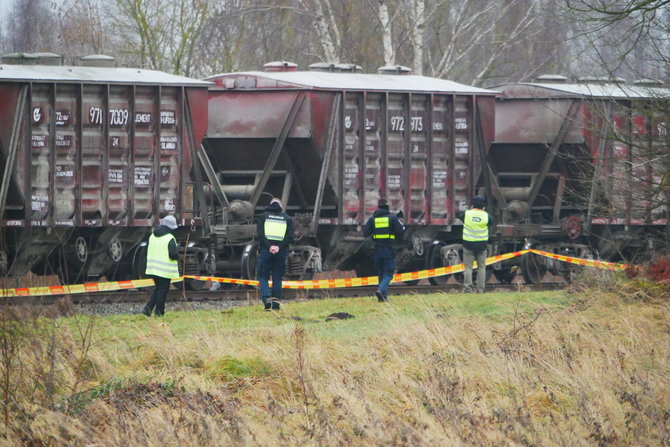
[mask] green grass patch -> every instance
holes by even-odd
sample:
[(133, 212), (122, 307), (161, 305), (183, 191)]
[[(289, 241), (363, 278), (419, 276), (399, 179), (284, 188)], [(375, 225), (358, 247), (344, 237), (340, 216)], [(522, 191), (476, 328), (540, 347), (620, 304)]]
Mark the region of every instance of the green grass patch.
[(77, 393), (69, 397), (68, 405), (70, 413), (77, 414), (82, 411), (95, 400), (109, 396), (111, 394), (128, 386), (127, 382), (120, 378), (114, 378), (111, 380), (103, 383), (88, 390)]
[(231, 381), (239, 378), (248, 377), (261, 377), (270, 375), (272, 371), (271, 367), (261, 359), (257, 357), (251, 358), (238, 358), (227, 356), (216, 360), (205, 367), (206, 375), (210, 378), (225, 381)]
[[(169, 312), (162, 318), (147, 318), (141, 315), (121, 315), (102, 318), (96, 325), (96, 336), (100, 342), (135, 345), (142, 339), (158, 332), (158, 337), (168, 335), (177, 339), (191, 339), (199, 334), (215, 331), (231, 331), (236, 338), (250, 336), (259, 329), (271, 330), (305, 324), (318, 335), (326, 337), (338, 337), (344, 334), (348, 337), (370, 337), (399, 320), (423, 321), (436, 315), (458, 317), (480, 317), (502, 320), (518, 312), (532, 312), (538, 308), (548, 309), (564, 307), (576, 298), (562, 291), (546, 292), (493, 293), (483, 294), (444, 294), (392, 296), (389, 304), (378, 303), (374, 297), (314, 300), (305, 302), (286, 302), (280, 312), (264, 312), (261, 305), (241, 307), (224, 311), (189, 311)], [(327, 316), (337, 312), (348, 312), (356, 317), (348, 320), (325, 321)]]

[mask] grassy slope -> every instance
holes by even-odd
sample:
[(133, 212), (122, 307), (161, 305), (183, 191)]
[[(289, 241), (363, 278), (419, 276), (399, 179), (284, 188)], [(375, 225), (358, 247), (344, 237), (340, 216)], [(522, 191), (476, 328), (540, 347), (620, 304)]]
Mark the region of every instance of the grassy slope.
[[(668, 304), (631, 302), (606, 294), (579, 295), (562, 292), (471, 295), (455, 294), (394, 297), (390, 305), (379, 304), (373, 298), (339, 299), (286, 304), (280, 313), (263, 312), (258, 306), (215, 312), (171, 312), (161, 319), (148, 319), (142, 316), (117, 316), (97, 320), (84, 387), (91, 390), (80, 395), (73, 416), (44, 412), (32, 437), (53, 436), (55, 423), (63, 435), (51, 439), (56, 444), (102, 440), (105, 445), (545, 445), (658, 445), (669, 442), (670, 404), (670, 310)], [(323, 321), (333, 312), (348, 312), (356, 318), (338, 321)]]

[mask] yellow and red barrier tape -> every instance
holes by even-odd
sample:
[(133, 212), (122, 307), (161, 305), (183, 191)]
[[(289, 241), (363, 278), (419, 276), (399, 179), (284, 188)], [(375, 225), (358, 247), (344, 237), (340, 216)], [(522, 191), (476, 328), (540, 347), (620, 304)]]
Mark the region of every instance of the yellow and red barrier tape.
[(599, 268), (609, 270), (624, 270), (630, 267), (630, 265), (589, 259), (585, 259), (555, 254), (532, 249), (528, 250), (532, 253), (549, 258), (578, 265)]
[[(334, 279), (295, 281), (282, 281), (282, 288), (297, 289), (324, 289), (356, 287), (378, 285), (378, 276), (365, 277)], [(400, 282), (417, 280), (450, 274), (457, 273), (464, 271), (464, 264), (456, 265), (423, 270), (414, 272), (400, 273), (394, 275), (392, 282)], [(242, 285), (258, 286), (258, 281), (229, 278), (194, 276), (184, 276), (185, 279), (195, 279), (199, 280)], [(487, 258), (486, 264), (489, 265), (525, 254), (529, 250), (523, 250)]]
[[(20, 297), (37, 296), (60, 295), (76, 294), (98, 292), (123, 290), (139, 288), (150, 287), (154, 285), (153, 279), (140, 279), (134, 280), (106, 282), (90, 283), (71, 285), (47, 286), (24, 288), (4, 289), (0, 289), (0, 297)], [(172, 282), (180, 281), (184, 278), (173, 279)]]
[[(20, 297), (76, 294), (131, 289), (149, 287), (155, 285), (152, 279), (79, 284), (75, 285), (49, 286), (7, 289), (0, 289), (0, 297)], [(610, 270), (623, 270), (629, 267), (628, 265), (609, 262), (571, 257), (530, 249), (488, 257), (485, 264), (490, 265), (530, 253), (573, 264)], [(378, 285), (378, 276), (371, 276), (367, 277), (297, 281), (284, 281), (281, 287), (292, 289), (325, 289), (369, 286)], [(455, 265), (418, 271), (394, 274), (393, 283), (418, 280), (463, 272), (464, 264)], [(176, 282), (187, 279), (253, 286), (258, 286), (258, 281), (245, 279), (199, 276), (186, 275), (181, 278), (175, 279), (171, 282)]]

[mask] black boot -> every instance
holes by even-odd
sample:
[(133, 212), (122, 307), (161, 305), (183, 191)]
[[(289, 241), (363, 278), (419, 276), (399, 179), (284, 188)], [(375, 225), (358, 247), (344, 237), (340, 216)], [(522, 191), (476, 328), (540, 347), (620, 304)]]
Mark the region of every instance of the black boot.
[(387, 302), (388, 300), (386, 296), (380, 291), (379, 290), (375, 292), (376, 297), (378, 298), (378, 302)]

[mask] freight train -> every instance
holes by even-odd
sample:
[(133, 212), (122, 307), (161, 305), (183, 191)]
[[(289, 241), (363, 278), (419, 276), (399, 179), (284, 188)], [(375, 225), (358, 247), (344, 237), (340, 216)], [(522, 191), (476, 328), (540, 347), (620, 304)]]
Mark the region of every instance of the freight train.
[[(611, 260), (641, 261), (668, 250), (668, 193), (667, 174), (670, 170), (670, 142), (667, 131), (670, 90), (651, 80), (641, 80), (631, 83), (612, 77), (586, 77), (570, 83), (565, 76), (545, 75), (532, 82), (509, 84), (493, 87), (500, 92), (496, 105), (496, 134), (488, 158), (488, 184), (499, 218), (497, 243), (506, 250), (520, 245), (520, 237), (524, 240), (522, 246), (570, 256)], [(569, 278), (573, 272), (571, 265), (535, 256), (522, 257), (520, 267), (526, 282), (539, 283), (548, 271)], [(500, 264), (495, 272), (500, 280), (509, 281), (513, 265)]]
[[(638, 228), (648, 244), (665, 239), (665, 205), (642, 205), (632, 188), (622, 200), (613, 196), (641, 169), (617, 167), (618, 155), (626, 151), (626, 162), (640, 165), (651, 148), (664, 148), (657, 135), (666, 124), (648, 105), (667, 93), (663, 88), (643, 86), (625, 98), (599, 90), (565, 91), (520, 84), (483, 89), (434, 78), (413, 75), (404, 67), (383, 67), (375, 74), (363, 74), (356, 65), (315, 64), (303, 72), (289, 62), (268, 63), (262, 71), (220, 74), (201, 81), (149, 70), (113, 67), (113, 59), (102, 56), (84, 58), (78, 66), (63, 66), (56, 54), (4, 56), (0, 71), (0, 115), (4, 124), (0, 130), (0, 276), (19, 277), (26, 273), (56, 274), (69, 283), (99, 278), (118, 279), (142, 277), (148, 234), (162, 216), (172, 213), (178, 218), (182, 273), (254, 278), (256, 257), (255, 217), (275, 195), (295, 219), (295, 239), (287, 260), (287, 278), (306, 279), (323, 270), (354, 270), (360, 275), (373, 275), (372, 245), (359, 230), (382, 196), (402, 215), (408, 229), (396, 252), (399, 272), (461, 263), (461, 223), (454, 215), (465, 208), (475, 193), (485, 194), (500, 224), (491, 242), (491, 254), (527, 246), (587, 256), (625, 254)], [(567, 276), (570, 271), (526, 257), (520, 264), (527, 282), (540, 282), (546, 270)], [(490, 270), (501, 281), (510, 281), (514, 264), (501, 264)], [(659, 181), (663, 161), (642, 168), (649, 182)], [(597, 106), (605, 106), (611, 115), (597, 114)], [(640, 153), (638, 139), (650, 143)], [(440, 276), (431, 282), (441, 284), (449, 278)], [(615, 211), (603, 216), (603, 205)], [(190, 288), (203, 285), (191, 280)]]

